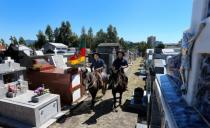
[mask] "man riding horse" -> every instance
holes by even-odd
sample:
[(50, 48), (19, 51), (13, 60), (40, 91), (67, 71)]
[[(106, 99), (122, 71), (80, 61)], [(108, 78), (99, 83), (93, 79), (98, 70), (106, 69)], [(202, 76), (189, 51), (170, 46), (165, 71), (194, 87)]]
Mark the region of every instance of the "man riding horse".
[(103, 95), (105, 95), (106, 90), (106, 86), (108, 81), (107, 74), (106, 76), (105, 70), (106, 66), (103, 60), (99, 57), (99, 53), (95, 52), (93, 55), (93, 59), (90, 68), (91, 68), (91, 72), (88, 72), (87, 68), (86, 67), (82, 67), (81, 69), (82, 77), (82, 81), (83, 85), (85, 85), (87, 90), (89, 91), (92, 97), (91, 103), (91, 107), (92, 109), (94, 108), (95, 100), (97, 93), (101, 88)]
[(99, 57), (99, 53), (98, 52), (94, 52), (93, 56), (93, 60), (91, 66), (90, 65), (91, 71), (92, 73), (93, 71), (98, 74), (100, 82), (102, 83), (100, 84), (105, 84), (103, 83), (103, 79), (105, 79), (107, 77), (105, 71), (106, 66), (104, 60)]
[(114, 61), (112, 65), (112, 71), (109, 78), (109, 84), (112, 89), (113, 99), (114, 99), (113, 101), (113, 105), (114, 111), (117, 106), (116, 105), (117, 99), (116, 94), (119, 93), (119, 105), (121, 105), (122, 101), (122, 96), (123, 92), (127, 90), (128, 79), (126, 75), (125, 74), (124, 69), (128, 67), (128, 65), (127, 60), (126, 60), (122, 57), (124, 57), (124, 52), (121, 50), (120, 49), (117, 53), (117, 57)]
[[(128, 63), (127, 60), (126, 60), (122, 57), (124, 57), (124, 51), (120, 50), (118, 51), (117, 52), (117, 57), (114, 61), (112, 65), (112, 73), (110, 77), (113, 77), (113, 79), (115, 74), (116, 76), (119, 70), (122, 74), (123, 72), (123, 79), (126, 81), (128, 81), (128, 79), (124, 72), (124, 69), (128, 67)], [(125, 89), (126, 91), (127, 89), (127, 83)]]

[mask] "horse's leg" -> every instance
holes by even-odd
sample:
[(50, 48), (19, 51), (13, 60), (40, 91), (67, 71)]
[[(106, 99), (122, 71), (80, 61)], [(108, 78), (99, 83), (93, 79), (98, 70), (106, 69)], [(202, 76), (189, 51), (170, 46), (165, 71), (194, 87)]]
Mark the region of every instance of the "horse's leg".
[(91, 109), (94, 109), (95, 100), (96, 96), (96, 94), (93, 94), (92, 96), (91, 105)]
[(105, 95), (107, 87), (107, 81), (103, 81), (102, 90), (102, 94)]
[(122, 91), (120, 94), (119, 103), (120, 107), (121, 105), (122, 101), (121, 103), (122, 99)]
[(91, 105), (91, 109), (95, 108), (94, 107), (94, 102), (95, 98), (92, 98)]
[(113, 102), (113, 106), (115, 110), (116, 107), (116, 92), (112, 92), (113, 94), (114, 101)]
[(89, 93), (90, 92), (92, 98), (91, 101), (91, 109), (95, 108), (94, 107), (95, 100), (96, 96), (96, 92), (98, 92), (94, 90), (94, 88), (91, 89), (93, 90), (89, 89)]

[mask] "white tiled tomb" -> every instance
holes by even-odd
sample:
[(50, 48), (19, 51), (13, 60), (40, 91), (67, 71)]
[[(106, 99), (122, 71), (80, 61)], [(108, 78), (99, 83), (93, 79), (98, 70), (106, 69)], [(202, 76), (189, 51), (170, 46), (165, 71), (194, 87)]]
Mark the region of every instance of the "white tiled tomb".
[[(31, 98), (35, 95), (33, 91), (28, 90), (28, 85), (27, 81), (24, 81), (23, 70), (24, 72), (25, 68), (20, 66), (18, 63), (15, 63), (11, 61), (12, 62), (8, 62), (1, 64), (0, 65), (0, 124), (19, 128), (28, 127), (47, 127), (47, 125), (50, 121), (54, 120), (55, 121), (57, 116), (62, 114), (61, 113), (60, 102), (60, 97), (59, 95), (51, 94), (44, 99), (36, 103), (31, 102)], [(15, 85), (19, 82), (21, 89), (17, 90), (17, 94), (12, 98), (8, 98), (6, 95), (8, 91), (8, 85), (12, 85), (11, 84)]]

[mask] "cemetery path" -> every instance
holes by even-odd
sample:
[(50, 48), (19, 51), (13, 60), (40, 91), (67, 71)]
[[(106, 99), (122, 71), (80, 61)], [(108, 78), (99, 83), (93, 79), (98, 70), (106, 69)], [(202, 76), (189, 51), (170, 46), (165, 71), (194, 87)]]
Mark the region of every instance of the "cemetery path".
[[(117, 108), (118, 112), (116, 112), (112, 111), (112, 102), (113, 104), (111, 90), (108, 90), (105, 95), (101, 99), (102, 94), (100, 90), (100, 92), (98, 92), (97, 98), (98, 96), (98, 101), (95, 105), (95, 110), (91, 112), (89, 108), (90, 104), (90, 98), (89, 98), (76, 108), (73, 112), (70, 117), (65, 118), (65, 120), (55, 123), (49, 127), (52, 128), (135, 128), (135, 123), (136, 125), (138, 115), (136, 113), (132, 113), (124, 111), (119, 107)], [(144, 85), (144, 81), (140, 79), (139, 78), (138, 74), (140, 66), (140, 63), (142, 63), (142, 59), (141, 58), (137, 58), (137, 59), (133, 64), (133, 65), (129, 67), (128, 71), (126, 73), (129, 79), (128, 87), (128, 91), (124, 92), (123, 94), (122, 105), (125, 105), (126, 101), (130, 99), (133, 94), (133, 90), (137, 87), (142, 87), (142, 89)]]

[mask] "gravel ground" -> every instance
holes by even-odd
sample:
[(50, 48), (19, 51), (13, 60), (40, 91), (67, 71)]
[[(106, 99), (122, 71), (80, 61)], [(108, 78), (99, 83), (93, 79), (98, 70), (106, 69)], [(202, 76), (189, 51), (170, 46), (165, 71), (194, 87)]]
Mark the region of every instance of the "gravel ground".
[[(96, 104), (95, 103), (95, 107), (94, 111), (89, 110), (90, 102), (90, 98), (89, 98), (80, 105), (74, 110), (72, 111), (71, 115), (62, 119), (50, 126), (50, 128), (135, 128), (135, 123), (136, 125), (138, 115), (135, 113), (128, 112), (124, 111), (123, 107), (118, 107), (116, 112), (115, 113), (112, 109), (112, 102), (113, 104), (111, 90), (108, 90), (103, 98), (101, 92), (98, 92), (97, 98), (98, 100)], [(128, 91), (124, 92), (123, 95), (122, 105), (124, 106), (126, 105), (126, 101), (129, 100), (133, 93), (134, 88), (138, 87), (142, 87), (143, 89), (144, 83), (143, 81), (139, 79), (138, 72), (139, 72), (140, 64), (142, 60), (143, 59), (139, 58), (133, 63), (133, 65), (129, 67), (128, 71), (126, 73), (129, 79), (128, 87)]]

